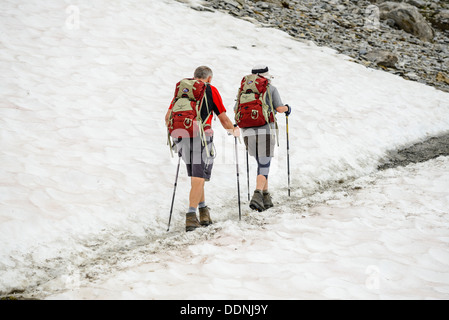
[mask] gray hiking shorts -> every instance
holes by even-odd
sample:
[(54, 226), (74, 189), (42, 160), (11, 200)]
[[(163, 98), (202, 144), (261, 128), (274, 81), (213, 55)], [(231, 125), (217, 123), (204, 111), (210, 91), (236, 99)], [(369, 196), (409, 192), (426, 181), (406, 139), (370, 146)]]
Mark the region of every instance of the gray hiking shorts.
[(207, 144), (208, 148), (206, 149), (199, 137), (194, 138), (190, 138), (174, 139), (175, 144), (178, 155), (182, 158), (186, 165), (187, 172), (189, 177), (193, 177), (202, 178), (209, 182), (211, 177), (214, 159), (213, 137), (206, 137)]
[(263, 129), (255, 128), (249, 128), (244, 130), (243, 135), (245, 145), (251, 156), (259, 158), (260, 157), (274, 157), (274, 152), (276, 139), (274, 135), (268, 130), (264, 128)]
[(265, 176), (268, 180), (268, 177), (270, 170), (271, 161), (274, 156), (274, 152), (276, 139), (274, 135), (269, 130), (268, 126), (262, 126), (264, 127), (248, 128), (243, 130), (244, 142), (250, 156), (254, 157), (256, 160), (258, 165), (257, 174)]

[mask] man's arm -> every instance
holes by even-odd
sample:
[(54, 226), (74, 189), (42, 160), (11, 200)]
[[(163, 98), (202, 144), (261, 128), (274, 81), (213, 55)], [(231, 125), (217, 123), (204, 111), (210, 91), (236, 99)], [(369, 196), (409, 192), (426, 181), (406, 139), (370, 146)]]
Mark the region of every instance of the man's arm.
[(218, 119), (220, 120), (221, 124), (228, 132), (228, 133), (233, 135), (236, 137), (240, 136), (240, 131), (238, 127), (234, 127), (234, 125), (225, 112), (223, 112), (218, 115)]
[(276, 87), (272, 86), (270, 88), (272, 96), (272, 100), (274, 108), (278, 113), (284, 113), (288, 116), (291, 112), (291, 107), (288, 105), (283, 103), (278, 91)]
[(236, 137), (240, 136), (240, 131), (238, 127), (234, 127), (234, 125), (227, 115), (226, 113), (226, 109), (223, 103), (221, 96), (216, 88), (210, 85), (209, 87), (211, 91), (213, 103), (214, 105), (214, 111), (217, 115), (220, 121), (222, 126), (226, 129), (228, 133), (233, 135)]

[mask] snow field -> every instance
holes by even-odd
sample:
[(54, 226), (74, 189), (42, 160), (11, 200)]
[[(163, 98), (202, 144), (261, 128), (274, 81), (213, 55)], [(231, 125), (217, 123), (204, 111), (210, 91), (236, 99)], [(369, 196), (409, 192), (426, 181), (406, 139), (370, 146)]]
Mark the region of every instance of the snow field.
[[(365, 270), (372, 265), (383, 271), (386, 267), (378, 261), (384, 254), (379, 248), (403, 251), (404, 257), (415, 253), (406, 240), (425, 236), (413, 229), (401, 239), (396, 232), (380, 233), (382, 246), (369, 241), (364, 249), (378, 258), (370, 260), (357, 242), (367, 233), (357, 231), (359, 227), (383, 219), (392, 206), (403, 206), (412, 213), (415, 205), (419, 214), (443, 206), (447, 201), (445, 180), (433, 179), (432, 194), (406, 194), (405, 199), (387, 200), (391, 196), (403, 197), (403, 193), (389, 185), (367, 200), (374, 215), (350, 216), (347, 224), (342, 219), (357, 207), (334, 208), (330, 203), (312, 209), (311, 220), (296, 215), (303, 210), (303, 198), (325, 190), (336, 181), (348, 181), (371, 174), (388, 151), (449, 130), (449, 101), (447, 93), (358, 65), (329, 49), (296, 41), (279, 31), (256, 26), (220, 13), (198, 12), (174, 1), (44, 1), (20, 1), (4, 0), (0, 17), (0, 91), (0, 241), (0, 293), (42, 285), (36, 290), (45, 294), (63, 289), (79, 274), (78, 288), (89, 282), (87, 274), (96, 279), (111, 273), (123, 254), (127, 257), (123, 267), (138, 262), (147, 271), (145, 264), (149, 252), (191, 244), (192, 256), (173, 256), (174, 262), (167, 261), (169, 274), (194, 267), (177, 268), (177, 262), (187, 265), (198, 256), (212, 259), (203, 271), (225, 272), (222, 276), (216, 274), (210, 295), (217, 297), (228, 275), (226, 266), (241, 260), (246, 278), (261, 263), (249, 261), (244, 255), (213, 261), (216, 251), (230, 254), (239, 245), (257, 261), (267, 259), (265, 283), (229, 281), (240, 290), (229, 290), (229, 295), (259, 297), (283, 297), (283, 292), (267, 275), (275, 269), (271, 255), (287, 261), (285, 278), (290, 266), (304, 265), (310, 274), (309, 280), (299, 276), (290, 282), (298, 284), (291, 297), (323, 297), (351, 297), (364, 286)], [(241, 78), (260, 62), (268, 64), (283, 100), (295, 109), (289, 119), (293, 191), (291, 200), (285, 198), (287, 184), (284, 116), (278, 116), (282, 143), (273, 162), (270, 183), (278, 209), (273, 210), (278, 216), (268, 217), (263, 230), (245, 205), (243, 226), (237, 223), (237, 206), (234, 141), (214, 122), (218, 155), (211, 183), (207, 187), (207, 199), (218, 225), (210, 230), (189, 235), (182, 233), (189, 182), (182, 167), (171, 234), (166, 231), (177, 159), (170, 158), (163, 119), (178, 80), (190, 76), (198, 65), (209, 65), (215, 72), (213, 83), (220, 91), (232, 119), (234, 100)], [(345, 287), (354, 275), (344, 275), (347, 269), (307, 262), (306, 256), (325, 256), (324, 261), (339, 261), (339, 256), (331, 251), (344, 246), (354, 248), (354, 259), (365, 259), (357, 274), (357, 285)], [(445, 272), (438, 274), (419, 266), (406, 270), (420, 275), (413, 288), (428, 282), (446, 292)], [(427, 243), (420, 252), (421, 256), (445, 263), (448, 249)], [(109, 292), (114, 297), (142, 297), (147, 294), (156, 298), (169, 297), (167, 289), (160, 286), (157, 292)], [(239, 145), (242, 196), (245, 200), (244, 151)], [(432, 235), (435, 228), (432, 220), (417, 218), (419, 227)], [(217, 245), (196, 242), (209, 232), (216, 233)], [(339, 285), (328, 286), (312, 271), (320, 270)], [(264, 255), (255, 237), (266, 234)], [(126, 256), (126, 250), (145, 253), (145, 257)], [(286, 247), (278, 253), (274, 252), (278, 245), (269, 243), (274, 239)], [(419, 185), (427, 188), (429, 181), (421, 175)], [(300, 286), (309, 290), (310, 296), (297, 293)], [(393, 182), (408, 186), (406, 176)], [(345, 225), (349, 229), (337, 237), (336, 232)], [(179, 296), (192, 286), (188, 284), (178, 290)], [(379, 199), (387, 201), (386, 207), (375, 206)], [(299, 250), (301, 257), (290, 256), (290, 250)], [(425, 297), (432, 292), (425, 290), (415, 295)], [(391, 270), (404, 270), (395, 261)], [(279, 229), (278, 233), (269, 232), (270, 224)], [(439, 240), (447, 245), (447, 236), (442, 234)], [(102, 290), (95, 298), (108, 297)], [(397, 219), (406, 219), (399, 209)], [(397, 272), (393, 280), (401, 279), (401, 272)], [(137, 279), (142, 273), (130, 270)], [(238, 242), (244, 233), (246, 244)], [(147, 281), (159, 281), (146, 274)], [(154, 275), (161, 267), (156, 262)], [(202, 252), (209, 249), (212, 257)], [(171, 281), (163, 277), (161, 284)], [(220, 239), (227, 241), (220, 248)], [(139, 249), (147, 244), (151, 249)]]

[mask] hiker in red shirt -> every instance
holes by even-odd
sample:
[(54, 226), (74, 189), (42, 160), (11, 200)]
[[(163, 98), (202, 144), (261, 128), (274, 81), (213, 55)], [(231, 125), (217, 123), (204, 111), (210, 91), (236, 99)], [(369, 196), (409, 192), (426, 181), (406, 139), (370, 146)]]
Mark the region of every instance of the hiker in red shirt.
[[(179, 137), (172, 135), (178, 153), (185, 163), (189, 177), (191, 177), (191, 187), (189, 199), (189, 207), (186, 217), (186, 231), (192, 231), (201, 226), (207, 226), (213, 223), (210, 217), (210, 213), (209, 209), (206, 205), (204, 188), (205, 182), (210, 180), (215, 156), (215, 152), (213, 144), (213, 136), (212, 123), (213, 113), (215, 113), (220, 121), (221, 125), (233, 136), (240, 136), (239, 127), (235, 127), (227, 115), (226, 110), (219, 92), (214, 86), (210, 85), (213, 76), (213, 72), (209, 67), (201, 66), (196, 69), (192, 80), (198, 80), (205, 84), (205, 91), (201, 101), (199, 115), (199, 121), (204, 129), (204, 133), (201, 137), (201, 130), (199, 136), (192, 134)], [(182, 114), (183, 110), (179, 111), (173, 112), (177, 97), (175, 96), (166, 114), (165, 118), (166, 124), (169, 129), (173, 129), (174, 117)], [(198, 207), (200, 219), (198, 220), (196, 212)], [(189, 88), (184, 88), (184, 92), (189, 93)], [(189, 124), (189, 120), (181, 123), (185, 123)]]

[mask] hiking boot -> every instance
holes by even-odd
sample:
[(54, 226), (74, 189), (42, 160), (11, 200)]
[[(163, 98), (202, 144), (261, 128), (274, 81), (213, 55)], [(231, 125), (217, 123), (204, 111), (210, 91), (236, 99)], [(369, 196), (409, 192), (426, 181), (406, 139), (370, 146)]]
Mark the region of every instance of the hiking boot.
[(265, 209), (264, 203), (263, 199), (264, 199), (262, 191), (260, 191), (256, 190), (254, 193), (249, 205), (251, 209), (256, 210), (260, 212), (264, 211)]
[(200, 218), (200, 224), (203, 226), (208, 226), (212, 224), (213, 224), (213, 222), (210, 217), (210, 212), (208, 207), (203, 207), (205, 208), (199, 208)]
[(273, 207), (273, 205), (272, 201), (271, 196), (268, 192), (264, 192), (263, 195), (263, 201), (265, 209), (268, 209)]
[(187, 213), (186, 216), (186, 232), (194, 231), (196, 229), (201, 227), (201, 225), (198, 220), (196, 214), (197, 213)]

